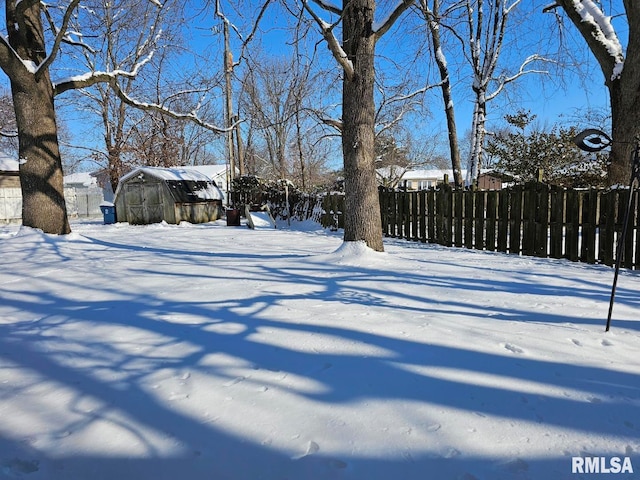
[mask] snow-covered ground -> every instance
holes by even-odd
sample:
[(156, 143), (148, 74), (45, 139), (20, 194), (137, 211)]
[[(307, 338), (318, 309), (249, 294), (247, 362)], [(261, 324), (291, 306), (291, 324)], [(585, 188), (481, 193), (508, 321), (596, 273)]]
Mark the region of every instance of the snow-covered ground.
[(77, 223), (71, 236), (56, 237), (16, 226), (0, 228), (0, 478), (67, 480), (209, 480), (238, 479), (470, 480), (595, 478), (593, 474), (572, 474), (572, 457), (620, 457), (634, 468), (614, 478), (640, 478), (640, 275), (621, 272), (611, 332), (603, 332), (613, 273), (610, 268), (388, 240), (385, 254), (377, 254), (357, 244), (345, 248), (337, 235), (308, 229), (251, 230), (222, 224), (130, 226)]

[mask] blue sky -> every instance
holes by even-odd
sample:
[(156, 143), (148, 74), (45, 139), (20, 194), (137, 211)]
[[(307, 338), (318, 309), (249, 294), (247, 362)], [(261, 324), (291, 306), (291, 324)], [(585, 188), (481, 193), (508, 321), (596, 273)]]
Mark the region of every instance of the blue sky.
[[(569, 74), (561, 81), (536, 75), (524, 78), (507, 91), (506, 95), (489, 104), (488, 121), (489, 128), (500, 124), (504, 114), (519, 108), (527, 109), (534, 113), (542, 124), (571, 123), (584, 116), (587, 109), (594, 108), (606, 109), (608, 105), (607, 94), (599, 68), (586, 50), (586, 46), (578, 41), (571, 47), (583, 63), (582, 78), (577, 75)], [(207, 29), (219, 23), (211, 10), (207, 15), (202, 15), (192, 21), (188, 33), (193, 49), (209, 56), (210, 60), (207, 65), (213, 73), (219, 73), (222, 62), (222, 34), (213, 34)], [(254, 43), (267, 53), (274, 56), (286, 55), (290, 48), (287, 43), (286, 24), (291, 23), (293, 18), (277, 10), (270, 10), (261, 24), (261, 30)], [(378, 49), (381, 57), (400, 58), (411, 58), (409, 54), (420, 41), (420, 32), (412, 18), (407, 16), (399, 27), (380, 42)], [(460, 65), (460, 71), (454, 83), (454, 92), (459, 134), (463, 135), (470, 127), (472, 106), (468, 75)], [(435, 133), (444, 133), (445, 126), (439, 89), (427, 93), (426, 102), (431, 115), (412, 118), (413, 128), (423, 132), (427, 137)], [(98, 146), (102, 140), (100, 131), (86, 132), (87, 120), (78, 112), (66, 107), (64, 116), (72, 135), (72, 142), (89, 142)], [(523, 32), (532, 37), (544, 31), (550, 36), (548, 43), (553, 45), (555, 32), (549, 30), (549, 17), (542, 16), (538, 11), (541, 7), (531, 0), (524, 0), (523, 8), (535, 8), (537, 13)], [(338, 68), (328, 54), (324, 45), (319, 45), (320, 62), (337, 72)], [(242, 19), (226, 5), (226, 11), (239, 28), (243, 30)], [(417, 85), (424, 85), (426, 66), (413, 75)], [(382, 72), (394, 74), (390, 63), (380, 62)], [(453, 49), (447, 53), (451, 63), (457, 62), (456, 51)], [(413, 33), (399, 35), (400, 30), (408, 27), (417, 28)], [(311, 35), (308, 43), (320, 42), (320, 34)], [(261, 3), (253, 1), (244, 5), (257, 8)], [(233, 51), (238, 53), (238, 41), (233, 40)], [(529, 45), (528, 37), (517, 41)], [(8, 80), (3, 76), (3, 85), (8, 88)], [(334, 103), (339, 100), (337, 96), (327, 100)], [(248, 14), (250, 7), (241, 13)]]

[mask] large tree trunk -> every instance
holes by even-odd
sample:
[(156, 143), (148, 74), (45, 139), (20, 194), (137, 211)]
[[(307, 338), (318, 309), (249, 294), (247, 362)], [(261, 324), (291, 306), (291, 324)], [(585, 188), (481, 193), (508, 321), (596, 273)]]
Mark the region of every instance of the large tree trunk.
[[(22, 196), (22, 219), (23, 225), (40, 229), (46, 233), (57, 234), (66, 234), (70, 232), (64, 196), (62, 163), (59, 149), (55, 114), (53, 89), (47, 68), (34, 75), (22, 62), (14, 61), (7, 66), (11, 71), (7, 72), (10, 78), (19, 139), (20, 174)], [(7, 23), (10, 43), (21, 58), (30, 60), (35, 65), (39, 65), (45, 58), (44, 36), (40, 16), (40, 4), (36, 2), (25, 10), (24, 17), (16, 18), (14, 5), (7, 1)]]
[(371, 0), (350, 0), (345, 6), (343, 25), (343, 39), (344, 49), (354, 68), (353, 76), (345, 75), (343, 83), (343, 123), (342, 140), (344, 160), (345, 190), (345, 224), (344, 241), (363, 241), (371, 248), (377, 251), (384, 251), (378, 191), (375, 173), (375, 159), (374, 150), (375, 128), (374, 80), (375, 77), (374, 56), (376, 39), (372, 31), (375, 1)]
[[(627, 185), (630, 179), (631, 171), (632, 155), (640, 130), (640, 76), (633, 82), (619, 82), (619, 85), (609, 86), (610, 93), (612, 120), (612, 137), (614, 141), (610, 153), (610, 163), (608, 169), (608, 184), (613, 185)], [(625, 63), (625, 70), (632, 67)]]
[[(619, 184), (628, 185), (631, 173), (632, 153), (640, 132), (640, 35), (637, 31), (640, 25), (631, 24), (632, 18), (640, 24), (640, 17), (629, 17), (631, 34), (623, 70), (619, 78), (606, 80), (610, 96), (612, 119), (612, 137), (614, 141), (610, 154), (610, 164), (608, 174), (609, 183), (613, 185)], [(640, 16), (640, 7), (635, 6), (636, 14)]]

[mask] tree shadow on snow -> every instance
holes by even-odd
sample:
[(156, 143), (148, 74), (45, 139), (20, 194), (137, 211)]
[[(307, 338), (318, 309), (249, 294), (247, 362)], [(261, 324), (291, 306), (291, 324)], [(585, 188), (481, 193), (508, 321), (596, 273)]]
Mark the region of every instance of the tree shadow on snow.
[[(100, 279), (93, 283), (37, 278), (37, 290), (14, 288), (0, 293), (3, 309), (16, 315), (0, 323), (0, 365), (23, 372), (20, 385), (0, 385), (2, 400), (17, 395), (24, 401), (24, 409), (48, 427), (36, 435), (0, 429), (0, 478), (99, 479), (127, 478), (187, 479), (425, 479), (434, 471), (442, 479), (496, 479), (581, 478), (571, 474), (570, 456), (581, 452), (551, 452), (544, 459), (521, 456), (506, 459), (468, 454), (455, 448), (454, 439), (469, 435), (469, 431), (450, 431), (451, 448), (442, 450), (426, 445), (419, 451), (391, 452), (376, 458), (358, 454), (357, 449), (337, 455), (323, 453), (322, 440), (305, 436), (302, 421), (299, 453), (285, 452), (267, 442), (254, 441), (219, 425), (218, 418), (228, 406), (203, 401), (188, 409), (199, 389), (189, 384), (205, 378), (229, 392), (240, 382), (274, 390), (289, 389), (289, 394), (314, 404), (349, 407), (360, 403), (405, 401), (429, 409), (403, 412), (417, 430), (438, 424), (438, 410), (453, 409), (478, 418), (500, 418), (523, 424), (605, 436), (640, 437), (640, 386), (637, 375), (610, 369), (533, 359), (515, 345), (497, 345), (493, 353), (432, 342), (429, 322), (433, 317), (487, 318), (487, 322), (506, 321), (599, 324), (600, 318), (566, 318), (559, 314), (497, 307), (482, 302), (482, 293), (494, 289), (519, 295), (606, 299), (606, 290), (601, 286), (585, 284), (550, 288), (541, 283), (523, 286), (507, 280), (486, 284), (466, 277), (436, 277), (427, 271), (397, 273), (380, 267), (344, 266), (319, 262), (307, 255), (255, 254), (251, 259), (229, 250), (208, 254), (187, 249), (140, 248), (91, 238), (97, 247), (149, 255), (158, 260), (133, 262), (130, 267), (101, 264)], [(398, 316), (421, 316), (410, 337), (355, 329), (346, 315), (343, 322), (322, 322), (323, 311), (338, 312), (341, 304), (351, 316), (355, 307), (383, 322)], [(105, 454), (99, 444), (82, 451), (96, 451), (96, 455), (57, 453), (56, 446), (106, 423), (138, 447), (136, 452), (109, 450), (110, 439), (105, 439)], [(315, 336), (361, 348), (331, 349), (306, 349), (292, 341), (274, 341), (281, 338), (308, 339)], [(34, 392), (60, 391), (60, 403), (53, 422)], [(304, 390), (278, 383), (285, 375), (308, 380), (319, 388)], [(418, 288), (435, 286), (452, 291), (447, 299), (416, 295)], [(243, 291), (219, 290), (226, 282), (245, 278), (248, 283)], [(478, 291), (478, 302), (457, 301), (455, 291)], [(622, 301), (636, 306), (635, 291), (620, 290)], [(235, 359), (231, 365), (210, 361), (215, 355)], [(638, 330), (637, 322), (616, 320), (623, 328)], [(59, 245), (61, 263), (70, 257), (64, 245)], [(74, 298), (59, 293), (74, 288)], [(178, 273), (165, 266), (183, 265)], [(109, 334), (121, 328), (122, 338)], [(567, 340), (566, 348), (581, 348)], [(166, 286), (164, 291), (144, 285)], [(196, 296), (185, 285), (198, 289)], [(92, 273), (78, 272), (79, 279)]]

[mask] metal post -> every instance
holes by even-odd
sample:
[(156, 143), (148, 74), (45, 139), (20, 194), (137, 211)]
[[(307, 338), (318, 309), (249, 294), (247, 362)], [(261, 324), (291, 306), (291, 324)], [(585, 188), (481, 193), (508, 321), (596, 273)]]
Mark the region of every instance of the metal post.
[(606, 327), (605, 331), (609, 331), (610, 327), (615, 296), (624, 243), (628, 227), (629, 218), (633, 203), (634, 193), (634, 189), (639, 187), (640, 179), (640, 140), (636, 140), (636, 146), (633, 153), (632, 171), (629, 186), (629, 200), (625, 214), (622, 232), (618, 242), (616, 258), (615, 272), (612, 287)]

